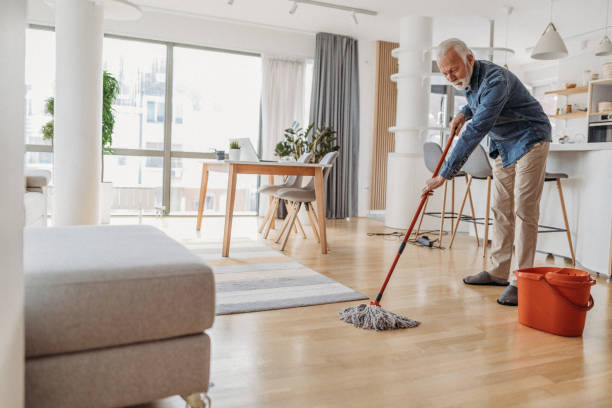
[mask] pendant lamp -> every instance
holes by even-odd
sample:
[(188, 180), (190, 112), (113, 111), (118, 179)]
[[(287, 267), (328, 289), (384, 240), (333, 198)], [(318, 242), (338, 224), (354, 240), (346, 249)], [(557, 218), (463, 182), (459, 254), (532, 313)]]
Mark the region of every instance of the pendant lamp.
[(607, 5), (606, 6), (606, 19), (604, 28), (605, 30), (605, 34), (596, 50), (595, 55), (598, 56), (606, 56), (612, 54), (612, 43), (609, 38), (607, 34), (608, 18), (609, 4), (609, 0), (606, 0)]
[(534, 48), (531, 54), (531, 58), (541, 60), (551, 60), (563, 58), (568, 56), (568, 51), (564, 42), (552, 21), (552, 0), (551, 1), (551, 17), (549, 22), (541, 37)]

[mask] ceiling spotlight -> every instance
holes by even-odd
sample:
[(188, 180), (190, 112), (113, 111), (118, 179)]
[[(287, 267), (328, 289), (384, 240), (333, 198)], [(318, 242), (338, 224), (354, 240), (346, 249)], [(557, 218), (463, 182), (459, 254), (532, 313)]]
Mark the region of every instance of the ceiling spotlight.
[(359, 24), (356, 13), (355, 12), (354, 10), (352, 13), (352, 18), (355, 24), (357, 25)]
[(298, 7), (298, 5), (296, 1), (294, 1), (289, 11), (289, 14), (294, 14), (296, 11)]

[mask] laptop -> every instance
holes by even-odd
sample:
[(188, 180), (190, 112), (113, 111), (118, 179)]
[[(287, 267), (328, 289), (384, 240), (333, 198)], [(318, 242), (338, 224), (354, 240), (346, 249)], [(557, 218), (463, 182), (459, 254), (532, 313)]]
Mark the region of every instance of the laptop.
[(234, 141), (238, 143), (240, 147), (240, 161), (253, 162), (277, 162), (274, 160), (263, 160), (259, 158), (253, 145), (250, 138), (236, 138), (234, 139), (230, 139), (230, 142), (234, 142)]

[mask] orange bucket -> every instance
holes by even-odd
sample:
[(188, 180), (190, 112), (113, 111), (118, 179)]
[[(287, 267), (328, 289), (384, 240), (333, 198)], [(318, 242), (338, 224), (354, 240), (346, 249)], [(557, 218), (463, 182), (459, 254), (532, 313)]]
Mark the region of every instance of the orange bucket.
[(572, 337), (582, 335), (585, 324), (586, 314), (594, 305), (594, 301), (590, 293), (590, 289), (596, 282), (587, 272), (577, 269), (553, 267), (537, 267), (523, 269), (515, 271), (518, 285), (518, 305), (519, 322), (524, 325), (558, 335)]

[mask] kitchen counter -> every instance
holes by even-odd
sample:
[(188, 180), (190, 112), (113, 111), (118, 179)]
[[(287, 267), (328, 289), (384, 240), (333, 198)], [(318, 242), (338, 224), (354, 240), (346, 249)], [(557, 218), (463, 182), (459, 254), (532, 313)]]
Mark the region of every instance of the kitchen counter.
[[(612, 143), (586, 143), (584, 144), (551, 144), (546, 171), (567, 173), (569, 177), (561, 180), (565, 202), (577, 263), (588, 270), (610, 275), (609, 265), (611, 245), (610, 233), (612, 225)], [(544, 187), (540, 208), (540, 224), (563, 227), (563, 223), (556, 183), (547, 182)], [(547, 233), (539, 235), (537, 249), (541, 251), (569, 257), (570, 254), (565, 233)]]
[[(561, 182), (575, 256), (578, 267), (610, 276), (610, 259), (612, 216), (612, 143), (586, 143), (584, 144), (551, 144), (547, 162), (547, 171), (565, 173), (569, 176), (566, 180), (561, 178)], [(543, 189), (540, 207), (540, 217), (539, 224), (563, 228), (564, 222), (556, 182), (546, 182)], [(537, 250), (571, 259), (566, 232), (542, 233), (538, 235)], [(474, 180), (471, 187), (477, 217), (484, 217), (486, 205), (486, 182)], [(455, 204), (456, 212), (465, 191), (465, 182), (459, 179), (456, 183)], [(462, 222), (459, 231), (473, 235), (473, 227), (468, 223)], [(439, 211), (441, 204), (439, 196), (437, 202), (431, 205), (431, 211)], [(484, 232), (482, 226), (478, 226), (479, 238), (483, 238)], [(426, 227), (435, 229), (440, 227), (433, 222)], [(446, 237), (444, 244), (448, 244)]]
[(612, 150), (612, 142), (600, 142), (598, 143), (567, 143), (563, 144), (555, 143), (551, 143), (550, 147), (550, 151), (585, 151), (608, 150)]

